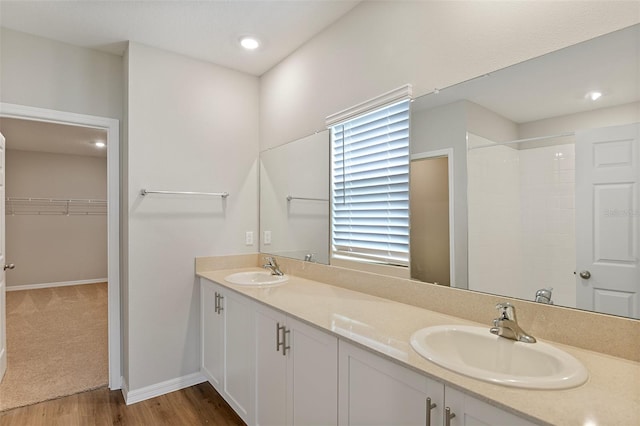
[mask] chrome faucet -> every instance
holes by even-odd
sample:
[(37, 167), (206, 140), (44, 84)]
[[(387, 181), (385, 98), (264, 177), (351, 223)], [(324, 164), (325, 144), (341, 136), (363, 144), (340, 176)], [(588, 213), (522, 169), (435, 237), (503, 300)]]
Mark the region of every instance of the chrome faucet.
[(553, 304), (553, 301), (551, 300), (553, 288), (544, 288), (536, 291), (535, 296), (535, 302), (547, 304)]
[(284, 274), (279, 268), (279, 266), (275, 258), (268, 256), (269, 257), (265, 257), (266, 264), (262, 265), (266, 269), (270, 269), (272, 275), (283, 276)]
[(535, 343), (536, 339), (532, 336), (528, 335), (525, 331), (521, 329), (517, 322), (515, 308), (511, 303), (506, 302), (497, 304), (495, 308), (499, 310), (499, 317), (493, 320), (494, 327), (490, 328), (491, 333), (502, 337), (526, 343)]

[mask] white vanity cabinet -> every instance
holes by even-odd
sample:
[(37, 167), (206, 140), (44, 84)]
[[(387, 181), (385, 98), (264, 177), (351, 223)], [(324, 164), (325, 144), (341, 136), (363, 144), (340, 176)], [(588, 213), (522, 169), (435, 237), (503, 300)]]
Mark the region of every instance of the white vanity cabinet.
[(261, 426), (276, 425), (336, 425), (338, 418), (337, 406), (338, 392), (338, 347), (337, 338), (316, 328), (309, 326), (282, 313), (262, 305), (256, 305), (255, 319), (256, 329), (256, 424)]
[(451, 426), (533, 426), (537, 424), (495, 407), (476, 398), (470, 396), (462, 392), (447, 386), (445, 390), (445, 404), (455, 416), (450, 422)]
[(386, 425), (477, 426), (486, 425), (531, 426), (535, 424), (444, 384), (331, 334), (206, 279), (201, 278), (201, 319), (202, 373), (247, 424), (264, 426), (331, 425)]
[[(427, 425), (443, 425), (444, 385), (380, 357), (372, 353), (341, 340), (339, 354), (339, 384), (340, 390), (339, 409), (341, 425)], [(429, 402), (433, 408), (428, 408)]]
[(201, 355), (202, 363), (201, 370), (210, 382), (246, 423), (253, 424), (255, 386), (255, 345), (254, 317), (255, 305), (251, 299), (244, 297), (206, 279), (201, 279)]
[(485, 425), (500, 426), (533, 426), (533, 423), (481, 401), (466, 394), (351, 344), (340, 340), (339, 357), (339, 425), (381, 425), (481, 426)]

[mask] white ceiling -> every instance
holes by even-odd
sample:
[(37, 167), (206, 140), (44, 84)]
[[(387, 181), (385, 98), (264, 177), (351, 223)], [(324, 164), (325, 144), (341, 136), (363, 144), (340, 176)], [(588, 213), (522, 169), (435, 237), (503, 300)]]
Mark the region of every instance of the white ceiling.
[(6, 150), (19, 150), (102, 157), (106, 157), (106, 148), (99, 149), (93, 143), (99, 141), (106, 142), (106, 131), (92, 128), (12, 118), (2, 117), (0, 121), (0, 132), (6, 137)]
[[(483, 106), (516, 123), (523, 123), (640, 101), (640, 24), (608, 34), (508, 67), (478, 78), (449, 87), (436, 94), (430, 94), (417, 99), (413, 106), (414, 110), (427, 109), (465, 99)], [(604, 95), (597, 101), (588, 100), (585, 95), (591, 91), (600, 91)]]
[[(352, 9), (361, 0), (220, 0), (198, 1), (179, 0), (167, 1), (54, 1), (1, 0), (0, 5), (0, 26), (83, 47), (92, 48), (122, 55), (128, 40), (171, 51), (258, 76), (270, 69), (318, 33)], [(241, 35), (256, 35), (263, 43), (258, 51), (245, 51), (239, 47), (238, 40)]]

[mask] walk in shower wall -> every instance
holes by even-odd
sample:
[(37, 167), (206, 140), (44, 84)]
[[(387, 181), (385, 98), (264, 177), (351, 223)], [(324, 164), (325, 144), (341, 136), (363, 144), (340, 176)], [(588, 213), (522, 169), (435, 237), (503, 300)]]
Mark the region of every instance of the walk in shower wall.
[(575, 306), (575, 279), (573, 273), (575, 266), (575, 204), (574, 200), (575, 162), (574, 144), (568, 144), (518, 149), (514, 146), (499, 145), (481, 148), (474, 147), (493, 143), (474, 134), (469, 134), (468, 168), (469, 178), (468, 198), (469, 214), (469, 289), (499, 294), (510, 294), (516, 297), (533, 300), (536, 290), (545, 287), (553, 287), (553, 301), (564, 306)]

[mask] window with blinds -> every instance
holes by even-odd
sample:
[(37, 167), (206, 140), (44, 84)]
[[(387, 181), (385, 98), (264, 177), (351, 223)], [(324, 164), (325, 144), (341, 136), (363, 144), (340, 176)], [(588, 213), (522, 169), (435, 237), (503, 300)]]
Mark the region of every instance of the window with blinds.
[(332, 250), (334, 256), (397, 265), (407, 266), (409, 261), (409, 102), (408, 98), (331, 126), (332, 146)]

